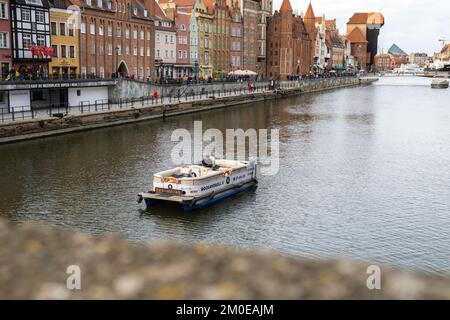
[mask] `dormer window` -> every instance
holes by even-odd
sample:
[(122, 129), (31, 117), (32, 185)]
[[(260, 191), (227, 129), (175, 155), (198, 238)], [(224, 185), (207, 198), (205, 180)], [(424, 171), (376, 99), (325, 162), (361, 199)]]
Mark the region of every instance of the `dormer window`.
[(109, 1), (108, 4), (108, 9), (111, 10), (112, 8), (112, 1)]
[(148, 13), (147, 10), (144, 10), (144, 17), (148, 17)]
[(102, 8), (102, 0), (97, 0), (97, 6), (101, 8)]
[(91, 0), (86, 0), (86, 5), (91, 6), (92, 4), (91, 5)]
[(137, 12), (138, 12), (136, 7), (134, 7), (133, 9), (133, 13), (136, 17), (137, 16)]

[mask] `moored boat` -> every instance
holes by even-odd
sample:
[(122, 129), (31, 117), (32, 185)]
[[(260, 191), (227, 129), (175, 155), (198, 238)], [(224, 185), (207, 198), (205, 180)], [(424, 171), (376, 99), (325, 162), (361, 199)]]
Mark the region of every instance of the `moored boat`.
[(445, 80), (433, 80), (431, 84), (431, 88), (438, 89), (444, 89), (449, 88), (449, 81)]
[(201, 164), (190, 165), (183, 167), (179, 167), (154, 174), (153, 179), (153, 187), (151, 191), (138, 194), (138, 203), (145, 202), (147, 208), (152, 206), (169, 202), (180, 204), (184, 211), (189, 211), (205, 207), (257, 186), (256, 171), (257, 168), (256, 163), (249, 161), (225, 160), (212, 157), (208, 157), (203, 160)]

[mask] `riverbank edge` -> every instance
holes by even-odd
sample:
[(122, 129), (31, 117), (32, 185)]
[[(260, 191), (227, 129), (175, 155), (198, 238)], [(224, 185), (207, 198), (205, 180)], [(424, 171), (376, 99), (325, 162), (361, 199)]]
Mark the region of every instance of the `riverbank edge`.
[(77, 132), (152, 120), (205, 111), (229, 107), (270, 100), (282, 99), (288, 97), (304, 94), (322, 92), (330, 90), (371, 84), (379, 79), (376, 78), (370, 78), (366, 79), (357, 79), (353, 82), (336, 85), (326, 86), (321, 88), (309, 90), (304, 90), (296, 88), (290, 88), (272, 92), (254, 93), (228, 97), (222, 97), (205, 100), (179, 102), (162, 105), (150, 105), (118, 110), (101, 111), (93, 113), (74, 115), (69, 115), (62, 118), (33, 119), (33, 120), (0, 124), (0, 145), (25, 141), (53, 136), (73, 133)]

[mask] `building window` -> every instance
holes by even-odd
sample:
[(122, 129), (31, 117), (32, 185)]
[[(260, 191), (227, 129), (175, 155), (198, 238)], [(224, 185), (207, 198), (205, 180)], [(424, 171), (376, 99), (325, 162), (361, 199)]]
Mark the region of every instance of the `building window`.
[(53, 57), (58, 57), (58, 46), (56, 45), (52, 45), (53, 51)]
[(104, 54), (104, 45), (103, 44), (99, 44), (99, 54), (102, 55)]
[(74, 35), (74, 24), (71, 23), (67, 26), (69, 26), (69, 36), (73, 37)]
[(156, 36), (156, 43), (160, 43), (160, 35), (159, 32)]
[(86, 33), (86, 24), (85, 23), (81, 23), (80, 28), (81, 33), (84, 34)]
[(75, 46), (71, 45), (70, 44), (69, 51), (69, 57), (73, 59), (74, 57), (75, 59)]
[(86, 76), (87, 72), (86, 67), (81, 67), (81, 74), (82, 76)]
[(182, 57), (182, 52), (180, 49), (178, 52), (179, 59), (182, 59), (183, 55)]
[(125, 35), (126, 39), (129, 39), (129, 29), (127, 28), (125, 32)]
[(97, 0), (97, 5), (100, 9), (101, 8), (103, 7), (102, 0)]
[(140, 47), (140, 56), (144, 56), (144, 47)]
[(150, 41), (151, 36), (150, 31), (147, 31), (147, 40)]
[(22, 9), (21, 12), (22, 20), (25, 21), (31, 21), (31, 14), (29, 9)]
[(57, 26), (56, 22), (51, 22), (51, 35), (57, 35)]
[(95, 35), (95, 24), (91, 23), (90, 26), (90, 33), (91, 35)]
[(32, 44), (31, 38), (31, 34), (23, 34), (22, 37), (23, 44), (23, 48), (29, 48)]
[(86, 4), (89, 6), (93, 5), (91, 4), (91, 0), (86, 0)]
[(7, 19), (8, 17), (8, 8), (6, 3), (0, 3), (0, 18), (3, 19)]
[(121, 55), (121, 45), (117, 45), (117, 55)]
[(9, 48), (9, 33), (5, 32), (0, 32), (0, 48)]
[(136, 29), (133, 31), (133, 39), (137, 39), (137, 33), (138, 33)]
[(147, 47), (147, 57), (150, 57), (150, 47)]
[(157, 49), (156, 52), (156, 57), (159, 58), (160, 58), (160, 49)]
[(108, 44), (108, 55), (110, 55), (111, 57), (112, 53), (112, 44)]
[(61, 45), (61, 58), (66, 58), (67, 56), (67, 49), (66, 45)]
[(60, 34), (61, 36), (65, 36), (66, 34), (66, 27), (65, 23), (60, 23)]
[(112, 27), (110, 24), (108, 27), (108, 36), (111, 37), (112, 35)]
[(136, 56), (137, 56), (138, 51), (137, 53), (137, 47), (135, 47), (137, 46), (133, 47), (133, 55)]
[(140, 33), (140, 39), (143, 40), (144, 40), (144, 31), (141, 30)]
[(43, 11), (36, 11), (35, 14), (35, 18), (37, 23), (45, 23), (45, 16)]
[(104, 32), (103, 27), (101, 24), (99, 27), (99, 35), (102, 36), (104, 35), (103, 30)]
[(46, 45), (45, 36), (43, 35), (37, 35), (36, 38), (36, 42), (38, 46), (44, 46)]
[(116, 32), (116, 37), (121, 37), (121, 27), (117, 27)]
[(105, 67), (100, 67), (100, 78), (104, 78), (105, 77), (104, 68)]
[(91, 67), (91, 75), (95, 76), (96, 74), (96, 68), (95, 67)]
[(126, 46), (126, 55), (130, 55), (128, 54), (130, 53), (129, 46)]

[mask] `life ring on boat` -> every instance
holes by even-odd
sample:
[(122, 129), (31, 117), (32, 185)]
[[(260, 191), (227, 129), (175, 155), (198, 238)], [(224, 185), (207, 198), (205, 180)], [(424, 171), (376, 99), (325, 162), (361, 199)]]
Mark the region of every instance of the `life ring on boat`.
[(177, 184), (177, 179), (173, 177), (167, 177), (169, 178), (165, 178), (164, 182), (167, 183), (172, 183)]
[(231, 170), (227, 170), (224, 172), (224, 176), (226, 177), (230, 177), (232, 172)]
[(169, 184), (168, 187), (169, 190), (172, 190), (173, 188), (172, 184)]
[(196, 178), (197, 176), (198, 175), (194, 172), (192, 172), (191, 174), (191, 178), (192, 177)]

